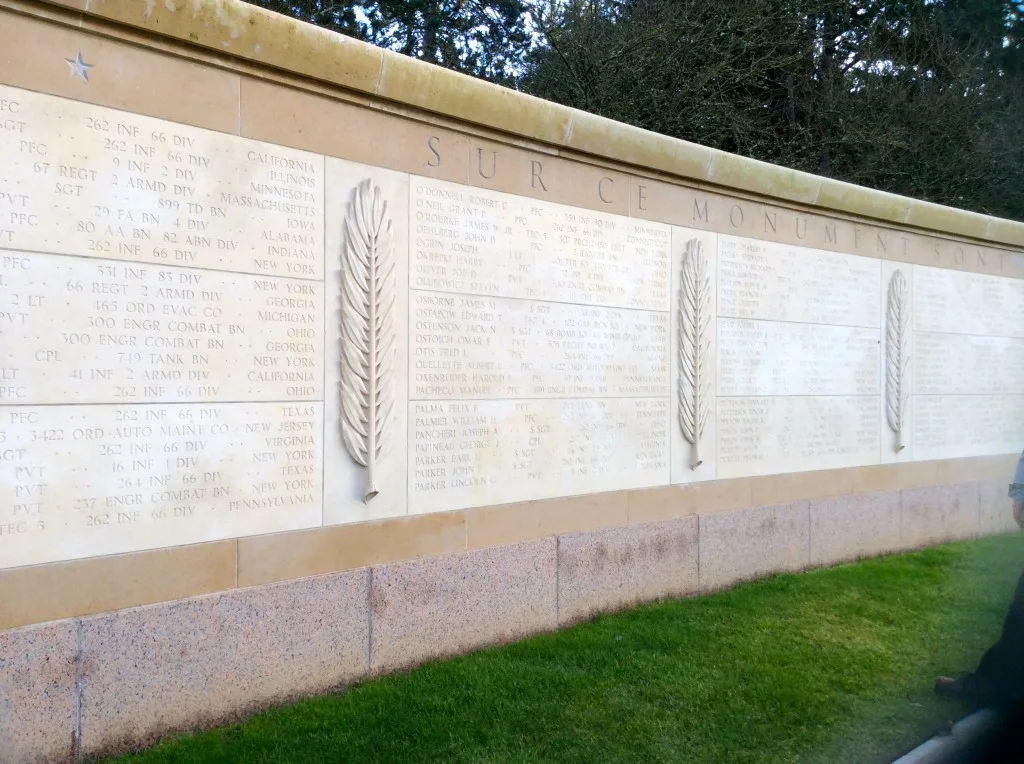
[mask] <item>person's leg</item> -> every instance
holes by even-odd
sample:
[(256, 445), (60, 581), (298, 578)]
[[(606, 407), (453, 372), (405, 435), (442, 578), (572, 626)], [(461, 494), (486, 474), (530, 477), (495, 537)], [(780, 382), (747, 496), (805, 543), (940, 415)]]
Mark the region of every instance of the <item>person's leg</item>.
[(939, 677), (934, 688), (941, 694), (962, 697), (987, 705), (1006, 705), (1014, 703), (1024, 692), (1024, 572), (1017, 585), (1012, 603), (1005, 619), (1000, 639), (985, 653), (974, 673), (957, 679)]
[(982, 658), (974, 674), (992, 685), (1001, 700), (1005, 702), (1014, 702), (1024, 690), (1024, 573), (1018, 581), (1013, 600), (1004, 622), (1002, 633), (998, 642), (991, 647)]

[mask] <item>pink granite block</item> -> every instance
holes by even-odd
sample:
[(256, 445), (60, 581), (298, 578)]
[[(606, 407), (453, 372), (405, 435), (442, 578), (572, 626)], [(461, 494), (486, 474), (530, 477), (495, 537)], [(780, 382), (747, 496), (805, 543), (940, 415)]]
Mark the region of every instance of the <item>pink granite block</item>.
[(366, 675), (368, 665), (368, 568), (278, 584), (250, 588), (83, 619), (81, 727), (83, 752), (88, 756), (105, 756), (152, 743), (165, 734), (223, 723), (272, 704), (331, 690)]
[(531, 542), (377, 566), (372, 569), (371, 617), (372, 621), (371, 668), (375, 674), (412, 666), (433, 659), (467, 652), (487, 645), (503, 643), (557, 627), (556, 586), (556, 538), (547, 538)]
[(900, 549), (901, 495), (899, 491), (847, 495), (810, 501), (810, 565), (821, 566), (882, 554)]
[(978, 482), (959, 483), (902, 490), (901, 542), (905, 549), (918, 548), (938, 544), (947, 541), (977, 537), (979, 532)]
[(564, 625), (587, 618), (599, 612), (616, 610), (661, 598), (685, 596), (697, 592), (697, 517), (683, 518), (562, 536), (558, 540), (558, 587), (559, 623)]
[(1012, 517), (1012, 501), (1008, 495), (1010, 481), (1010, 477), (1005, 478), (990, 479), (979, 482), (979, 500), (980, 532), (983, 536), (1021, 530)]
[(78, 622), (62, 621), (0, 632), (0, 762), (15, 764), (34, 762), (75, 762), (77, 710), (77, 676)]
[(809, 504), (806, 500), (788, 504), (759, 507), (727, 513), (699, 517), (699, 579), (701, 593), (724, 588), (741, 581), (760, 578), (776, 572), (789, 572), (803, 570), (809, 563)]

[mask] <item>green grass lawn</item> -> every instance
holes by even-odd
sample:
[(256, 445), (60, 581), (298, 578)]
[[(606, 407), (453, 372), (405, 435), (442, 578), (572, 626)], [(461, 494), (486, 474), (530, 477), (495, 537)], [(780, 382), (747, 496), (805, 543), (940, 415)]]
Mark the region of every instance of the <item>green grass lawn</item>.
[(935, 675), (969, 670), (998, 634), (1024, 561), (1024, 537), (1004, 536), (752, 583), (705, 598), (660, 603), (597, 619), (577, 627), (363, 684), (339, 695), (316, 698), (266, 712), (237, 725), (164, 742), (124, 762), (422, 762), (585, 762), (608, 761), (748, 762), (886, 762), (923, 741), (940, 722), (961, 718), (969, 709), (933, 696)]

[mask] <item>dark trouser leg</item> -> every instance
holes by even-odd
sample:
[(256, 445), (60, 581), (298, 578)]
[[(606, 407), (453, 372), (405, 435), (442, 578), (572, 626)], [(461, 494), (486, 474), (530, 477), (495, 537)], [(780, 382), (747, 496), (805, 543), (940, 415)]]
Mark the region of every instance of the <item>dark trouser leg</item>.
[(1014, 598), (1004, 622), (1003, 630), (999, 641), (988, 650), (978, 665), (975, 675), (991, 683), (996, 695), (995, 701), (1003, 704), (1015, 702), (1024, 692), (1024, 573), (1022, 573), (1016, 588)]

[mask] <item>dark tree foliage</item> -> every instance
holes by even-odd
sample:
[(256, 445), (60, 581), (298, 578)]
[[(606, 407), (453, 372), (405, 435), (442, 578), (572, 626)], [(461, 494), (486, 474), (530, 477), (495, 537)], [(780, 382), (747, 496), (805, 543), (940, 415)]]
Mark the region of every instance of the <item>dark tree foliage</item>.
[(349, 2), (331, 2), (327, 0), (246, 0), (253, 4), (330, 30), (361, 39), (365, 39), (356, 14), (357, 3)]
[(447, 68), (502, 84), (513, 85), (516, 72), (530, 41), (523, 0), (378, 0), (371, 2), (312, 0), (248, 0), (254, 4)]
[(1022, 5), (998, 0), (570, 0), (541, 17), (547, 43), (533, 52), (524, 86), (529, 92), (652, 130), (756, 158), (892, 192), (1009, 217), (1024, 218), (1024, 66)]
[(528, 36), (525, 26), (523, 1), (519, 0), (383, 0), (372, 5), (372, 42), (438, 65), (507, 85), (513, 84), (513, 70), (528, 45)]
[(311, 0), (249, 0), (260, 5), (417, 58), (671, 136), (878, 189), (1003, 216), (1024, 219), (1024, 3), (1001, 0), (492, 0), (377, 0), (370, 2)]

